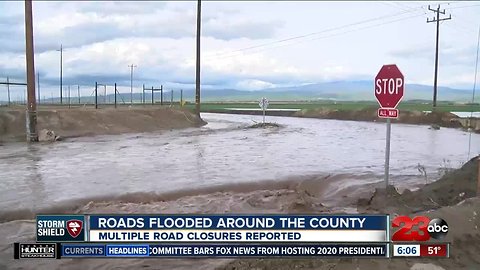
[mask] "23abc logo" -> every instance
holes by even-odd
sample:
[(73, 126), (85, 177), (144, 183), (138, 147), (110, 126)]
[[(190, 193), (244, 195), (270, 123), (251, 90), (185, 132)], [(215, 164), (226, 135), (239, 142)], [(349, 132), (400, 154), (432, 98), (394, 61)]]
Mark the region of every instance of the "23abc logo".
[[(412, 219), (407, 216), (397, 216), (392, 222), (392, 227), (399, 227), (400, 229), (395, 232), (392, 236), (392, 241), (427, 241), (431, 238), (438, 239), (442, 239), (448, 234), (449, 227), (445, 220), (438, 218), (434, 218), (430, 220), (428, 217), (422, 216), (417, 216)], [(418, 230), (413, 229), (414, 225), (418, 227)]]

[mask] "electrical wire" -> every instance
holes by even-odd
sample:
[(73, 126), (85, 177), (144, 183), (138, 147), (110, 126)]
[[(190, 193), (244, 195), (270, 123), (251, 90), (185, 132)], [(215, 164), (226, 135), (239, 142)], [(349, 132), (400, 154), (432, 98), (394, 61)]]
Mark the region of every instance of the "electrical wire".
[[(258, 49), (248, 53), (253, 54), (268, 50), (275, 49), (296, 44), (300, 43), (333, 37), (349, 33), (367, 29), (377, 27), (396, 22), (406, 20), (425, 15), (423, 14), (416, 14), (416, 15), (405, 17), (399, 19), (383, 22), (376, 24), (349, 30), (325, 36), (316, 37), (308, 39), (298, 40), (300, 41), (279, 45), (280, 46), (261, 48), (258, 45)], [(233, 54), (227, 54), (222, 57), (211, 57), (207, 59), (223, 59), (228, 58), (245, 55), (243, 51), (238, 50), (233, 52)], [(253, 46), (248, 48), (253, 49)]]
[[(205, 59), (214, 58), (220, 57), (225, 55), (229, 55), (233, 53), (241, 52), (259, 48), (286, 42), (294, 40), (301, 39), (338, 30), (349, 27), (367, 23), (387, 18), (395, 17), (413, 12), (413, 8), (409, 11), (404, 11), (391, 15), (385, 15), (378, 17), (373, 18), (348, 24), (327, 29), (316, 32), (291, 37), (270, 42), (252, 46), (239, 49), (228, 52), (222, 53), (218, 53), (213, 55), (205, 56)], [(421, 6), (416, 9), (421, 7)]]
[(473, 7), (480, 6), (480, 4), (475, 4), (477, 5), (473, 5), (461, 6), (449, 8), (452, 9), (460, 9), (464, 8)]

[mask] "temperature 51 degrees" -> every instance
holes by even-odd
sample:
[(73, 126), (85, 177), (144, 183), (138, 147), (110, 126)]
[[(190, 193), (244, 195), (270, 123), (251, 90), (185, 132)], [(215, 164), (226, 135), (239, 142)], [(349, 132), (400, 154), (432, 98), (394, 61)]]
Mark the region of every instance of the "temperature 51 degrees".
[(443, 250), (442, 249), (442, 247), (440, 246), (428, 246), (427, 250), (429, 255), (435, 255), (439, 253), (439, 251)]
[(423, 257), (449, 257), (449, 245), (445, 243), (441, 244), (421, 244), (420, 251), (420, 255)]

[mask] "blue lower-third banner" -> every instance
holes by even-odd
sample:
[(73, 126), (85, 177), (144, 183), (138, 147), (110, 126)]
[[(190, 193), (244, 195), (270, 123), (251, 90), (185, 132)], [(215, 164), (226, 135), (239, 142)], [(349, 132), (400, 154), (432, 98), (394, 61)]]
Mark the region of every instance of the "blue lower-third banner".
[(221, 257), (350, 257), (389, 257), (388, 244), (378, 243), (374, 244), (268, 244), (62, 244), (61, 257), (119, 257), (123, 258), (132, 257)]

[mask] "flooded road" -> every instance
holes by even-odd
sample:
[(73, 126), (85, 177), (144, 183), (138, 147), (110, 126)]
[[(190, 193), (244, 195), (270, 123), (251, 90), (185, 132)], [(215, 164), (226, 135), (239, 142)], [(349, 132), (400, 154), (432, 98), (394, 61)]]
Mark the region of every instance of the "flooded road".
[[(38, 209), (54, 206), (61, 202), (94, 197), (101, 198), (136, 192), (148, 192), (161, 193), (179, 190), (194, 190), (199, 188), (245, 182), (255, 182), (313, 175), (340, 175), (353, 181), (375, 182), (383, 180), (385, 145), (385, 123), (376, 123), (281, 117), (267, 117), (268, 121), (284, 125), (280, 128), (248, 129), (247, 126), (261, 121), (261, 116), (216, 114), (205, 113), (201, 115), (209, 124), (203, 127), (154, 133), (131, 134), (77, 138), (52, 144), (41, 144), (27, 145), (23, 143), (0, 145), (0, 206), (4, 209)], [(436, 180), (444, 167), (458, 167), (467, 160), (469, 133), (452, 129), (431, 130), (424, 126), (392, 124), (391, 181), (399, 187), (417, 187), (426, 181), (419, 169), (419, 164), (425, 167), (428, 181)], [(480, 152), (480, 135), (472, 134), (471, 156)]]

